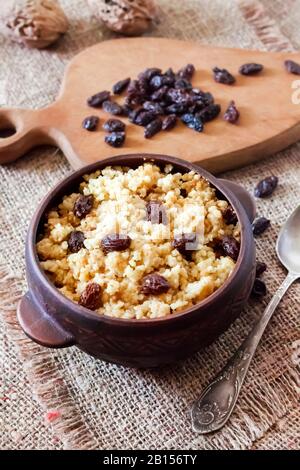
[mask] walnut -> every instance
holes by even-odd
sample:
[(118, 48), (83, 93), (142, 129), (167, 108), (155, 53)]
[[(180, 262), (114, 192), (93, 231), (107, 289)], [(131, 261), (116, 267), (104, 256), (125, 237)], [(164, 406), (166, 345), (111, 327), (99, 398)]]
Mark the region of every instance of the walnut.
[(155, 0), (88, 0), (88, 2), (107, 27), (111, 30), (115, 32), (130, 36), (137, 36), (147, 31), (152, 25), (158, 14), (158, 9), (154, 1)]
[(4, 18), (5, 29), (9, 36), (15, 41), (31, 48), (44, 48), (53, 43), (68, 29), (68, 21), (63, 11), (56, 0), (22, 0), (22, 2), (15, 3), (13, 8), (8, 12)]

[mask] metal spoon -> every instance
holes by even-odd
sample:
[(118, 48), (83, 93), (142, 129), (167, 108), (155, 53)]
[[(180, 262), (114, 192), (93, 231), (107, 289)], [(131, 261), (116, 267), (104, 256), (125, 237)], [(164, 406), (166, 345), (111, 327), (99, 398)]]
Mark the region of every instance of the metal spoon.
[(288, 271), (288, 275), (277, 291), (257, 323), (241, 346), (223, 369), (203, 392), (198, 400), (193, 404), (191, 412), (193, 430), (202, 434), (210, 433), (219, 429), (224, 426), (233, 411), (252, 358), (255, 353), (260, 340), (272, 315), (283, 296), (292, 283), (300, 277), (300, 205), (291, 215), (282, 228), (278, 237), (276, 247), (276, 251), (279, 259)]

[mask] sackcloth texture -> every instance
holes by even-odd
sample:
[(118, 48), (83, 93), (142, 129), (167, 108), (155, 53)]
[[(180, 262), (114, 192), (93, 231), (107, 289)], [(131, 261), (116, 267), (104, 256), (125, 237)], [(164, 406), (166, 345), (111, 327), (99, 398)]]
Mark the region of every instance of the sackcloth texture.
[[(72, 171), (61, 152), (53, 148), (41, 148), (33, 151), (13, 164), (0, 166), (0, 230), (1, 234), (0, 269), (0, 449), (286, 449), (296, 449), (299, 445), (299, 396), (300, 384), (298, 371), (300, 352), (299, 317), (300, 283), (296, 283), (289, 290), (269, 325), (254, 359), (231, 420), (220, 432), (209, 436), (200, 436), (192, 432), (189, 414), (190, 406), (203, 388), (222, 367), (240, 344), (285, 276), (285, 271), (276, 259), (275, 242), (280, 226), (300, 201), (300, 143), (255, 165), (226, 173), (225, 177), (244, 185), (250, 192), (261, 177), (273, 174), (279, 175), (280, 185), (272, 198), (257, 201), (258, 213), (271, 218), (271, 228), (257, 240), (258, 258), (269, 265), (265, 276), (269, 295), (261, 302), (251, 302), (238, 320), (212, 345), (195, 356), (176, 365), (152, 371), (134, 370), (97, 361), (74, 347), (64, 350), (50, 350), (39, 346), (26, 338), (16, 322), (16, 303), (26, 288), (24, 268), (24, 242), (29, 221), (37, 205), (46, 192)], [(184, 0), (160, 0), (160, 22), (149, 35), (183, 39), (221, 46), (287, 51), (300, 50), (300, 0)], [(70, 20), (70, 30), (58, 44), (45, 51), (27, 50), (0, 35), (0, 106), (38, 108), (52, 102), (57, 95), (66, 65), (75, 54), (87, 47), (114, 36), (99, 23), (95, 1), (61, 0), (61, 4)], [(45, 418), (50, 410), (59, 411), (59, 416), (50, 423)], [(9, 7), (11, 0), (2, 0), (0, 10)]]

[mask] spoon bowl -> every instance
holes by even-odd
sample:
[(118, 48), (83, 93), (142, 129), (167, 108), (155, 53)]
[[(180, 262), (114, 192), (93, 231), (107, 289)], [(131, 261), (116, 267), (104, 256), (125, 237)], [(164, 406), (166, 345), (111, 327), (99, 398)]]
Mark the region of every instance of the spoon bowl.
[(277, 240), (276, 249), (278, 257), (282, 263), (290, 273), (299, 274), (300, 276), (300, 204), (291, 215), (286, 222), (282, 228), (280, 232)]

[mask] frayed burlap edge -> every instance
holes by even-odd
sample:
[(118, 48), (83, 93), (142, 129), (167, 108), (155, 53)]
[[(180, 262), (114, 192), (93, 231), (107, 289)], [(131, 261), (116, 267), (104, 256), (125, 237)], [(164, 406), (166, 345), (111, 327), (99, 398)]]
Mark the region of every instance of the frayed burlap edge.
[(26, 337), (20, 327), (16, 317), (16, 310), (17, 304), (22, 297), (22, 293), (20, 287), (20, 279), (16, 276), (10, 274), (5, 266), (0, 266), (0, 308), (1, 314), (7, 326), (7, 332), (9, 337), (15, 344), (23, 364), (34, 395), (36, 396), (45, 411), (54, 410), (58, 412), (58, 416), (56, 420), (51, 423), (56, 434), (62, 442), (66, 449), (92, 449), (96, 448), (96, 442), (93, 435), (81, 418), (80, 413), (74, 405), (74, 401), (69, 393), (63, 377), (54, 361), (46, 348), (41, 347)]
[(257, 0), (239, 0), (239, 5), (245, 19), (254, 29), (256, 34), (269, 51), (280, 51), (293, 52), (294, 50), (292, 43), (284, 36), (275, 21), (271, 19), (261, 2)]

